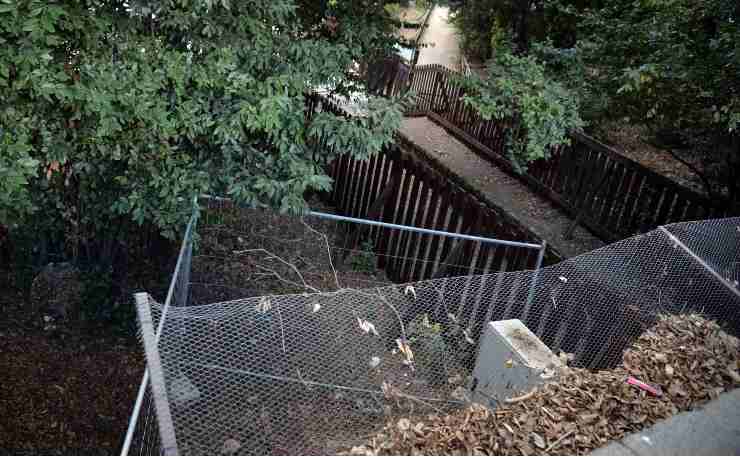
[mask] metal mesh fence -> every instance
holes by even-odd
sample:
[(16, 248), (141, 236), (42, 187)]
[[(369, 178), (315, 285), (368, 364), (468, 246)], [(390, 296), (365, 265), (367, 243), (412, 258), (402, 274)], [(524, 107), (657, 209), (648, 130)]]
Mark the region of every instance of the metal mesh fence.
[[(439, 272), (462, 275), (399, 285), (386, 281), (380, 267), (395, 260), (378, 258), (362, 239), (375, 239), (341, 223), (308, 218), (299, 219), (219, 204), (202, 212), (190, 266), (189, 255), (180, 256), (190, 276), (178, 270), (172, 288), (188, 299), (187, 306), (162, 307), (151, 301), (147, 302), (155, 322), (165, 312), (158, 349), (178, 452), (188, 454), (334, 454), (358, 444), (393, 417), (453, 410), (466, 402), (481, 329), (486, 321), (519, 318), (554, 351), (573, 354), (572, 365), (598, 369), (618, 365), (624, 348), (662, 313), (699, 312), (719, 321), (735, 334), (740, 328), (740, 295), (736, 281), (740, 234), (740, 218), (675, 224), (629, 239), (539, 270), (495, 273), (474, 262), (464, 272), (459, 265), (433, 265)], [(141, 409), (139, 421), (150, 418), (151, 409)], [(136, 432), (130, 452), (138, 448), (140, 432)], [(478, 256), (480, 243), (464, 251)], [(183, 254), (192, 251), (186, 238)]]

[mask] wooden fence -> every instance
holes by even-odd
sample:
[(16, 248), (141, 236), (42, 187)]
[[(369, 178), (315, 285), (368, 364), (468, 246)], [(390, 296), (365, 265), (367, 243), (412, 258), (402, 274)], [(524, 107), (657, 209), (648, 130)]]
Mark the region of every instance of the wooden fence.
[[(421, 154), (405, 154), (397, 144), (393, 144), (368, 160), (359, 160), (343, 153), (330, 165), (328, 173), (335, 181), (328, 200), (342, 215), (451, 232), (464, 233), (539, 244), (541, 240), (500, 209), (491, 206), (469, 190), (465, 189), (457, 179), (444, 169), (426, 160)], [(439, 236), (387, 229), (357, 227), (350, 237), (352, 246), (357, 246), (364, 241), (372, 242), (380, 267), (393, 282), (415, 281), (437, 277), (466, 275), (474, 273), (531, 269), (536, 263), (538, 251), (534, 249), (491, 245)], [(343, 115), (341, 108), (324, 98), (310, 97), (308, 103), (309, 113), (324, 110)], [(546, 264), (561, 260), (554, 252), (547, 252)]]
[[(670, 247), (648, 237), (625, 241), (562, 263), (540, 273), (533, 302), (528, 292), (535, 275), (515, 274), (470, 277), (459, 287), (445, 287), (440, 298), (454, 306), (457, 319), (465, 324), (473, 338), (478, 338), (485, 323), (492, 320), (520, 318), (552, 349), (575, 353), (574, 365), (595, 368), (611, 367), (621, 362), (623, 349), (655, 319), (655, 312), (686, 312), (685, 306), (702, 306), (705, 312), (722, 319), (727, 319), (723, 290), (706, 296), (706, 288), (693, 285), (698, 271), (690, 258), (674, 254)], [(330, 166), (328, 172), (336, 180), (328, 200), (344, 215), (406, 225), (537, 243), (542, 241), (502, 211), (485, 202), (439, 164), (432, 162), (416, 145), (399, 142), (364, 162), (342, 154)], [(631, 169), (631, 163), (614, 152), (586, 137), (576, 137), (570, 153), (566, 147), (555, 152), (556, 168), (551, 161), (533, 165), (523, 178), (556, 196), (587, 189), (626, 185), (639, 191), (625, 194), (622, 200), (599, 198), (584, 195), (583, 200), (598, 203), (587, 217), (597, 221), (609, 200), (614, 206), (605, 214), (619, 212), (617, 220), (634, 220), (637, 209), (657, 207), (658, 221), (701, 214), (689, 211), (692, 196), (675, 189), (664, 177), (651, 178), (664, 186), (659, 198), (639, 203), (647, 190), (645, 175)], [(357, 227), (349, 236), (351, 247), (370, 240), (381, 267), (391, 281), (401, 283), (426, 279), (528, 269), (536, 263), (537, 250), (461, 242), (449, 238), (382, 228)], [(458, 105), (457, 118), (463, 127), (457, 127), (440, 114), (427, 111), (440, 122), (446, 122), (492, 160), (506, 164), (505, 159), (463, 129), (475, 132), (490, 145), (501, 141), (501, 125), (479, 123), (476, 128), (470, 112)], [(308, 115), (323, 109), (342, 116), (342, 108), (318, 97), (308, 97)], [(655, 256), (644, 250), (642, 262), (635, 263), (632, 248), (655, 248)], [(666, 302), (660, 291), (669, 292), (683, 299)], [(439, 90), (435, 96), (421, 101), (436, 104), (442, 96)], [(662, 202), (674, 194), (667, 216)], [(545, 265), (561, 261), (550, 251)], [(434, 320), (448, 326), (445, 315), (434, 316)], [(608, 176), (601, 183), (589, 175)], [(415, 316), (403, 316), (406, 323)], [(481, 289), (492, 293), (483, 297)], [(503, 152), (503, 143), (496, 150)]]
[(514, 122), (482, 119), (475, 111), (462, 102), (462, 89), (454, 82), (460, 75), (438, 65), (416, 67), (408, 79), (407, 88), (417, 93), (417, 104), (409, 111), (409, 115), (426, 115), (444, 127), (478, 153), (510, 172), (550, 199), (607, 242), (650, 230), (657, 226), (671, 222), (728, 216), (730, 205), (725, 201), (714, 201), (675, 182), (625, 157), (612, 148), (582, 133), (574, 132), (570, 135), (571, 145), (552, 149), (550, 159), (531, 162), (526, 173), (518, 174), (506, 156), (507, 140), (523, 134)]

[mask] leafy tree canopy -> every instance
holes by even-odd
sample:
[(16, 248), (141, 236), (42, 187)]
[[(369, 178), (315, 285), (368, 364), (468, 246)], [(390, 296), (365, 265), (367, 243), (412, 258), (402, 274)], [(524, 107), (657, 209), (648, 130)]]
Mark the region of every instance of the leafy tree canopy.
[(691, 162), (703, 161), (702, 173), (710, 193), (730, 195), (735, 201), (740, 195), (740, 142), (738, 138), (740, 114), (740, 4), (736, 0), (621, 0), (609, 2), (602, 8), (588, 10), (583, 14), (577, 49), (584, 63), (584, 74), (590, 85), (608, 101), (601, 115), (625, 118), (629, 122), (646, 125), (661, 144)]
[(486, 119), (496, 119), (511, 124), (508, 152), (509, 157), (515, 166), (525, 170), (528, 162), (549, 157), (551, 148), (569, 142), (568, 134), (571, 129), (579, 129), (584, 126), (579, 113), (578, 98), (566, 87), (546, 74), (545, 64), (534, 55), (517, 55), (505, 46), (499, 46), (493, 59), (489, 62), (486, 75), (482, 77), (474, 75), (461, 81), (468, 93), (464, 98), (465, 103), (471, 106)]
[[(455, 12), (455, 19), (468, 52), (501, 65), (500, 47), (507, 45), (519, 56), (534, 56), (547, 68), (543, 74), (548, 81), (558, 81), (570, 91), (568, 96), (579, 99), (580, 115), (596, 128), (603, 122), (615, 120), (648, 127), (653, 141), (693, 168), (703, 181), (710, 195), (728, 197), (731, 202), (740, 201), (740, 136), (737, 131), (740, 120), (740, 3), (735, 0), (469, 0)], [(540, 79), (540, 72), (531, 71), (531, 84)], [(508, 78), (505, 73), (498, 76), (496, 86)], [(511, 64), (524, 62), (506, 57), (502, 60)], [(565, 124), (568, 119), (561, 117), (559, 124)], [(501, 104), (488, 106), (488, 112)], [(515, 79), (516, 71), (508, 73)]]
[(389, 51), (394, 43), (382, 2), (367, 0), (332, 0), (321, 2), (282, 0), (0, 0), (0, 223), (15, 224), (30, 214), (51, 230), (78, 234), (73, 242), (94, 243), (104, 234), (123, 234), (130, 221), (152, 225), (171, 237), (189, 212), (191, 197), (199, 192), (226, 193), (249, 205), (273, 205), (287, 212), (301, 209), (305, 191), (329, 189), (332, 180), (323, 172), (333, 153), (317, 145), (329, 141), (340, 146), (335, 150), (366, 158), (390, 141), (402, 115), (396, 100), (370, 100), (366, 118), (352, 121), (324, 112), (305, 120), (305, 96), (313, 87), (329, 84), (341, 86), (354, 79), (349, 71), (363, 60)]

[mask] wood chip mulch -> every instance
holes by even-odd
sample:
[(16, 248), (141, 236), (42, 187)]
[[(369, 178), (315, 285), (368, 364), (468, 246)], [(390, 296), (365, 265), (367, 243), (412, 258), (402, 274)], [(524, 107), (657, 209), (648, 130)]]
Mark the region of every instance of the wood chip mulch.
[[(362, 446), (354, 447), (349, 453), (357, 455), (481, 455), (584, 454), (626, 434), (640, 430), (681, 411), (689, 410), (740, 384), (739, 363), (740, 346), (737, 338), (724, 332), (716, 322), (692, 315), (661, 316), (656, 325), (645, 332), (624, 353), (622, 366), (594, 373), (585, 369), (566, 368), (557, 380), (540, 387), (493, 411), (476, 404), (446, 416), (434, 415), (406, 418), (389, 422), (382, 431)], [(625, 381), (631, 376), (659, 390), (657, 397)]]

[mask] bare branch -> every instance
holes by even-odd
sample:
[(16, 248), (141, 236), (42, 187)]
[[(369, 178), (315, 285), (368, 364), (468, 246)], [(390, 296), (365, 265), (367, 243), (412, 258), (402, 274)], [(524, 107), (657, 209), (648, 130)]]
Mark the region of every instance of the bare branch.
[(528, 393), (517, 397), (510, 398), (505, 400), (505, 403), (510, 404), (511, 404), (527, 400), (527, 399), (532, 398), (536, 391), (536, 388), (534, 389)]
[(324, 239), (325, 244), (329, 261), (329, 264), (332, 270), (337, 288), (337, 289), (341, 289), (341, 287), (335, 267), (334, 268), (331, 252), (331, 250), (327, 235), (315, 229), (305, 222), (304, 218), (301, 216), (301, 221), (304, 226), (314, 233), (320, 236)]
[(405, 328), (402, 317), (395, 307), (382, 295), (380, 288), (376, 288), (377, 292), (378, 292), (378, 296), (387, 306), (391, 308), (396, 315), (401, 328), (401, 332), (405, 344), (408, 340), (406, 334)]
[(544, 452), (545, 454), (554, 449), (566, 438), (575, 432), (575, 430), (570, 430), (564, 434), (560, 437), (547, 448)]
[(321, 292), (320, 290), (308, 284), (299, 270), (295, 265), (285, 260), (273, 253), (263, 248), (258, 248), (254, 249), (250, 249), (238, 251), (233, 251), (233, 254), (238, 255), (259, 252), (267, 255), (266, 260), (273, 259), (277, 260), (292, 269), (298, 276), (303, 284), (302, 286), (292, 281), (287, 280), (283, 278), (275, 271), (266, 267), (256, 264), (257, 267), (272, 273), (282, 281), (295, 285), (299, 287), (303, 287), (317, 293)]
[(290, 280), (284, 278), (278, 273), (274, 270), (263, 266), (259, 264), (255, 264), (255, 267), (265, 271), (269, 272), (269, 274), (275, 277), (281, 281), (299, 288), (306, 288), (311, 290), (314, 292), (319, 293), (321, 292), (317, 289), (304, 283), (305, 284), (300, 284)]

